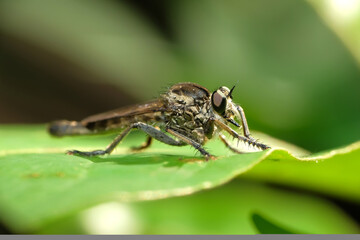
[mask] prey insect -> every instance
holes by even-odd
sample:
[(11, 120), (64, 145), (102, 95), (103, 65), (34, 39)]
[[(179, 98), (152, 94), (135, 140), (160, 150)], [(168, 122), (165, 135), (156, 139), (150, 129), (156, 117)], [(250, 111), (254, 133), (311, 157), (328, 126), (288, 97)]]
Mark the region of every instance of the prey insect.
[[(153, 138), (168, 145), (177, 146), (191, 145), (201, 153), (207, 160), (216, 158), (202, 147), (207, 141), (217, 135), (228, 148), (237, 153), (243, 153), (229, 143), (222, 131), (228, 132), (233, 137), (241, 141), (245, 142), (261, 150), (269, 149), (267, 145), (258, 142), (250, 136), (250, 133), (243, 109), (232, 101), (232, 93), (234, 88), (221, 87), (212, 93), (204, 87), (194, 83), (180, 83), (172, 86), (156, 100), (145, 103), (119, 109), (85, 118), (81, 121), (70, 121), (64, 120), (56, 121), (50, 124), (49, 129), (50, 134), (57, 136), (90, 134), (104, 132), (112, 130), (122, 130), (120, 134), (107, 146), (105, 150), (98, 150), (86, 152), (76, 150), (68, 151), (68, 154), (72, 154), (86, 156), (92, 156), (110, 154), (114, 149), (132, 129), (138, 129), (144, 132), (148, 135), (147, 141), (142, 145), (135, 149), (144, 149), (150, 146)], [(230, 124), (238, 128), (242, 128), (243, 135), (241, 135), (230, 127)]]

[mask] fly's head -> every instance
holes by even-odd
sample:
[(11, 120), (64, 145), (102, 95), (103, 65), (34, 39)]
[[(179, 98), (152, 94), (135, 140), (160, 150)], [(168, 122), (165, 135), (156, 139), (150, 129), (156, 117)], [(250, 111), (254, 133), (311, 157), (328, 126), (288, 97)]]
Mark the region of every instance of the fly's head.
[(239, 106), (233, 102), (232, 95), (232, 90), (233, 92), (235, 86), (231, 89), (228, 88), (224, 86), (223, 86), (218, 89), (212, 93), (211, 97), (211, 101), (212, 107), (215, 113), (218, 117), (223, 119), (231, 123), (237, 127), (241, 127), (239, 126), (241, 125), (234, 120), (235, 117), (240, 120), (241, 119), (239, 111)]

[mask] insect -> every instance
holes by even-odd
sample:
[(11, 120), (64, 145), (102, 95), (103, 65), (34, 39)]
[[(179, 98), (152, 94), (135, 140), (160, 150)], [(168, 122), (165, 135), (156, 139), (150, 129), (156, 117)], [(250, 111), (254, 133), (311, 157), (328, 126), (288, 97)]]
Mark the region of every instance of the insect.
[[(219, 137), (226, 147), (237, 153), (243, 153), (229, 143), (222, 132), (225, 131), (238, 140), (245, 142), (261, 150), (269, 149), (269, 146), (258, 142), (250, 136), (250, 133), (243, 109), (232, 101), (232, 93), (235, 86), (230, 90), (226, 87), (221, 87), (212, 93), (204, 87), (194, 83), (180, 83), (172, 86), (156, 100), (95, 115), (86, 118), (81, 121), (70, 121), (64, 120), (56, 121), (50, 124), (49, 129), (50, 134), (57, 136), (90, 134), (122, 129), (122, 132), (107, 146), (105, 150), (98, 150), (86, 152), (75, 150), (67, 151), (68, 154), (87, 156), (92, 156), (110, 154), (126, 135), (133, 129), (138, 129), (144, 132), (148, 135), (146, 142), (134, 149), (140, 150), (147, 148), (151, 145), (153, 138), (169, 145), (176, 146), (191, 145), (201, 153), (207, 160), (216, 158), (202, 147), (207, 141), (215, 136)], [(243, 136), (229, 126), (230, 124), (243, 131)]]

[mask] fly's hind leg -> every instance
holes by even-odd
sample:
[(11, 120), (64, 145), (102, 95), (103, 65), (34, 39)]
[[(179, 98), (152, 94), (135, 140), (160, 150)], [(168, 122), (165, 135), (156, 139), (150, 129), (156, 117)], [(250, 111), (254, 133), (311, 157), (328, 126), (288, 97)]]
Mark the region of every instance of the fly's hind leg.
[[(149, 147), (152, 143), (153, 138), (151, 136), (147, 136), (147, 138), (145, 142), (141, 145), (137, 147), (133, 147), (131, 148), (133, 152), (134, 151), (140, 151), (145, 149)], [(158, 130), (160, 130), (160, 128), (156, 126), (154, 127)]]
[(136, 128), (143, 131), (149, 135), (149, 138), (154, 138), (160, 141), (169, 145), (178, 146), (182, 146), (186, 144), (182, 141), (179, 141), (174, 139), (167, 135), (163, 132), (150, 125), (140, 122), (132, 124), (116, 137), (111, 144), (109, 144), (105, 150), (97, 150), (88, 152), (84, 152), (76, 150), (68, 151), (67, 153), (71, 155), (93, 156), (101, 155), (110, 154), (114, 149), (121, 141), (130, 131), (131, 129)]
[(116, 146), (130, 131), (130, 130), (135, 127), (131, 125), (131, 126), (128, 127), (114, 139), (112, 143), (109, 144), (105, 150), (96, 150), (87, 152), (75, 150), (71, 150), (66, 153), (70, 155), (90, 156), (95, 156), (109, 154), (113, 151)]

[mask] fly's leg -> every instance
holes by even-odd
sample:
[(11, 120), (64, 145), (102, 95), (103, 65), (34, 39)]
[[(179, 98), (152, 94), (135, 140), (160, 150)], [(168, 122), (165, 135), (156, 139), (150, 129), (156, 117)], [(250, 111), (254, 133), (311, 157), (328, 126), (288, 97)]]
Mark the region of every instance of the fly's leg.
[(97, 150), (86, 152), (75, 150), (71, 150), (66, 153), (70, 155), (91, 156), (96, 156), (101, 155), (110, 154), (116, 146), (130, 131), (133, 127), (132, 125), (128, 127), (114, 139), (112, 143), (109, 144), (105, 150)]
[(137, 147), (132, 147), (131, 149), (134, 151), (140, 151), (147, 148), (151, 145), (152, 141), (153, 138), (149, 136), (148, 136), (146, 141), (141, 145)]
[(265, 150), (270, 148), (270, 147), (264, 144), (257, 142), (256, 141), (256, 140), (250, 137), (245, 137), (240, 135), (235, 131), (231, 128), (222, 122), (218, 120), (215, 119), (213, 120), (216, 126), (226, 131), (231, 135), (239, 140), (240, 140), (261, 149), (261, 150)]
[(248, 126), (244, 111), (240, 106), (236, 105), (236, 107), (240, 115), (242, 123), (244, 136), (248, 138), (253, 140), (250, 135), (249, 127)]
[[(132, 147), (132, 150), (135, 151), (140, 151), (149, 147), (152, 143), (153, 138), (150, 136), (148, 136), (146, 141), (140, 146), (136, 147)], [(160, 128), (156, 126), (154, 127), (158, 130), (160, 130)]]
[(237, 149), (231, 146), (229, 142), (227, 141), (225, 136), (221, 133), (219, 133), (219, 137), (220, 139), (226, 146), (227, 147), (232, 151), (236, 153), (241, 154), (245, 152), (240, 151)]
[(97, 150), (88, 152), (84, 152), (76, 150), (68, 151), (67, 153), (71, 155), (93, 156), (101, 155), (110, 154), (114, 149), (120, 142), (130, 131), (131, 129), (136, 128), (143, 131), (148, 134), (150, 138), (154, 138), (164, 143), (175, 146), (182, 146), (186, 144), (186, 143), (174, 139), (159, 130), (152, 126), (141, 122), (137, 122), (139, 123), (134, 123), (132, 124), (116, 137), (111, 144), (109, 144), (105, 150)]
[(202, 146), (202, 145), (191, 139), (186, 136), (183, 135), (179, 133), (172, 129), (166, 129), (167, 133), (168, 132), (177, 138), (181, 140), (181, 141), (186, 143), (192, 146), (196, 149), (204, 156), (205, 156), (206, 160), (212, 159), (216, 159), (215, 156), (212, 155), (205, 150)]

